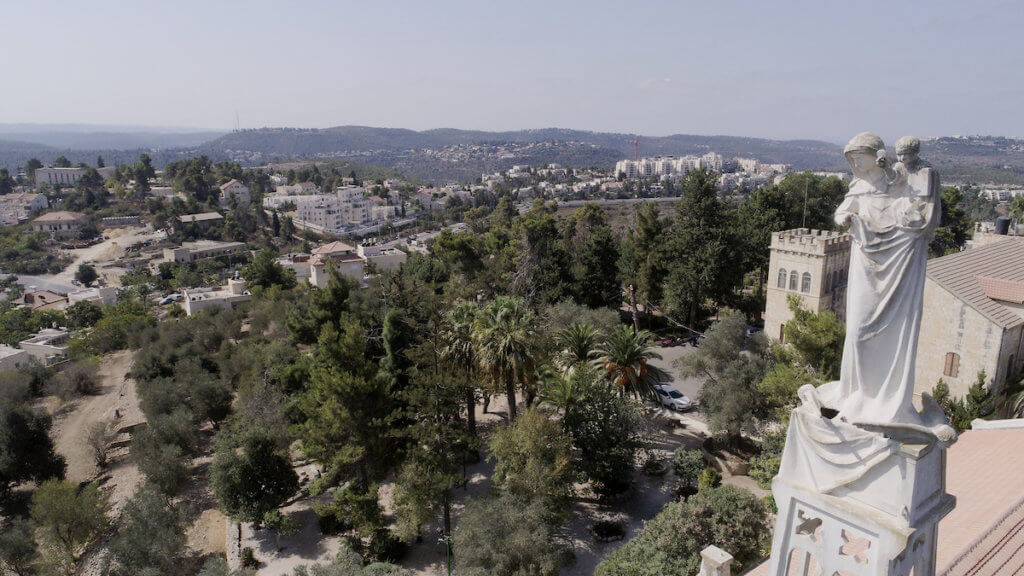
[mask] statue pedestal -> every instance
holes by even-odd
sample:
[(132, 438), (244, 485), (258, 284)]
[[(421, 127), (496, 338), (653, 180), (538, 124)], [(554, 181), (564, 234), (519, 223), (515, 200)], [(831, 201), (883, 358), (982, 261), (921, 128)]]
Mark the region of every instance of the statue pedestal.
[(955, 507), (955, 498), (945, 492), (946, 444), (901, 444), (894, 441), (893, 450), (860, 477), (846, 484), (823, 492), (787, 477), (785, 469), (773, 481), (773, 494), (778, 508), (769, 575), (774, 576), (909, 576), (934, 576), (938, 522)]

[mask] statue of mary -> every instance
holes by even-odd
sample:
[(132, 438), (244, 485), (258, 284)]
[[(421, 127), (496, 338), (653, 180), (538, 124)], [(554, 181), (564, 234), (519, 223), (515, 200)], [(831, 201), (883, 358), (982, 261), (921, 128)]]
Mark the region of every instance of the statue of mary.
[(854, 176), (847, 195), (835, 214), (836, 223), (849, 225), (852, 243), (847, 291), (846, 336), (836, 401), (840, 417), (851, 423), (869, 423), (926, 425), (912, 404), (917, 346), (922, 313), (923, 293), (929, 241), (939, 221), (941, 208), (937, 176), (929, 166), (916, 160), (916, 145), (913, 151), (913, 163), (902, 162), (890, 168), (882, 140), (872, 133), (860, 133), (843, 149)]

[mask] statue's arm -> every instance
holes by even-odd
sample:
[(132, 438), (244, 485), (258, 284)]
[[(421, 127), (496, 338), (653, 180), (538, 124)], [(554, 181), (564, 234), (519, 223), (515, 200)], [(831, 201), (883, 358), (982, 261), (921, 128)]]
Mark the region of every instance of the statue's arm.
[(859, 203), (855, 195), (847, 193), (843, 201), (837, 209), (834, 216), (834, 220), (837, 225), (843, 226), (849, 224), (852, 219), (856, 216), (859, 209)]

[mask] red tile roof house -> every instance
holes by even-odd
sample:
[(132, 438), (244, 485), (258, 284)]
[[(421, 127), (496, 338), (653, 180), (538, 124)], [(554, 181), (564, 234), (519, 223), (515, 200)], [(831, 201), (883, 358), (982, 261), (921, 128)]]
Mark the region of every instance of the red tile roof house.
[(311, 270), (309, 282), (315, 286), (322, 288), (326, 286), (329, 276), (327, 269), (331, 266), (336, 267), (341, 274), (359, 282), (363, 280), (365, 259), (360, 256), (355, 248), (341, 241), (334, 241), (316, 248), (312, 251), (313, 257), (310, 262)]

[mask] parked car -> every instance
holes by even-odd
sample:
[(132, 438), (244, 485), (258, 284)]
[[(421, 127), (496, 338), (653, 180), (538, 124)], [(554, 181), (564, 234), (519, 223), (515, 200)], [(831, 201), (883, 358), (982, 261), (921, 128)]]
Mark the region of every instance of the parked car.
[(763, 331), (763, 325), (748, 325), (746, 329), (746, 335), (748, 338), (759, 332)]
[(660, 404), (674, 411), (684, 411), (688, 410), (694, 406), (693, 401), (673, 387), (668, 385), (656, 385), (654, 388), (657, 393), (657, 397)]

